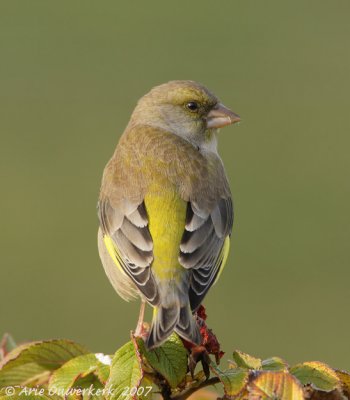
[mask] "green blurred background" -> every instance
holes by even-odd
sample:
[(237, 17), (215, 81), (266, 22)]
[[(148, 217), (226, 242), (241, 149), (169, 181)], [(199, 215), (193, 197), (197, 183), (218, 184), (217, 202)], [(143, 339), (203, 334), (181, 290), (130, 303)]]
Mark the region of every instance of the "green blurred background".
[(96, 204), (102, 172), (138, 98), (155, 85), (173, 79), (193, 79), (204, 83), (243, 118), (240, 127), (227, 127), (220, 133), (220, 148), (234, 195), (236, 216), (229, 262), (221, 279), (206, 298), (210, 326), (216, 331), (228, 356), (236, 348), (263, 357), (278, 355), (293, 363), (305, 360), (322, 360), (338, 368), (350, 369), (349, 262), (350, 206), (349, 159), (350, 133), (350, 3), (346, 1), (258, 1), (128, 2), (106, 1), (11, 1), (0, 2), (0, 55), (1, 209), (0, 331), (10, 331), (18, 341), (61, 337), (70, 338), (89, 346), (92, 350), (112, 353), (126, 340), (137, 319), (138, 303), (125, 303), (116, 295), (104, 274), (96, 248)]

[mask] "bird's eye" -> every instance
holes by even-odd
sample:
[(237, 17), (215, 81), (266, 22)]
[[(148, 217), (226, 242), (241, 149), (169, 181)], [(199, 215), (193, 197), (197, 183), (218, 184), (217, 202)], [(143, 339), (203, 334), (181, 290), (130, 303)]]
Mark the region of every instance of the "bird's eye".
[(199, 108), (199, 107), (198, 103), (194, 102), (190, 102), (186, 104), (187, 109), (188, 109), (193, 112), (197, 111)]

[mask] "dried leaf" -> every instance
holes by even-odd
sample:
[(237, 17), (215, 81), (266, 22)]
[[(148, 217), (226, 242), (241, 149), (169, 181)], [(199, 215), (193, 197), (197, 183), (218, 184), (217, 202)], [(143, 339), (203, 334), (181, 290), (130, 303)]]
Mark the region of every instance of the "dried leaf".
[(251, 381), (248, 386), (249, 395), (248, 400), (304, 400), (303, 389), (297, 380), (293, 376), (286, 372), (282, 371), (265, 371), (258, 373), (256, 378)]
[(342, 388), (344, 392), (345, 395), (349, 398), (350, 398), (350, 374), (347, 372), (340, 370), (335, 370), (336, 373), (341, 382)]

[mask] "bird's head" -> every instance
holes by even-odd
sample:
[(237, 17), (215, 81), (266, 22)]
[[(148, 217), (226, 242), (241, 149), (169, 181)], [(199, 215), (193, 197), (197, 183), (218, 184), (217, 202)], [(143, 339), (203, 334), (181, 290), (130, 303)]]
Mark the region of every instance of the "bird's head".
[(240, 117), (221, 104), (217, 97), (202, 85), (193, 81), (182, 80), (184, 81), (172, 81), (155, 87), (147, 94), (140, 99), (131, 119), (131, 124), (140, 124), (154, 126), (171, 132), (189, 141), (200, 148), (216, 146), (216, 133), (219, 128), (240, 121)]

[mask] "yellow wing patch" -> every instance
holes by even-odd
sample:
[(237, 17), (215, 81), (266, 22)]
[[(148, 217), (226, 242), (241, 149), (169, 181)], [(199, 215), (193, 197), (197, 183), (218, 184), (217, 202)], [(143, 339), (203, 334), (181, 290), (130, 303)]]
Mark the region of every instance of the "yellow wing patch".
[(227, 236), (223, 245), (219, 259), (222, 257), (222, 261), (221, 266), (215, 279), (214, 284), (218, 281), (226, 264), (229, 253), (230, 245), (230, 238), (231, 237)]
[(110, 256), (117, 267), (126, 277), (127, 275), (122, 267), (122, 266), (118, 259), (119, 255), (118, 256), (118, 251), (113, 241), (110, 236), (106, 235), (103, 238), (106, 248)]

